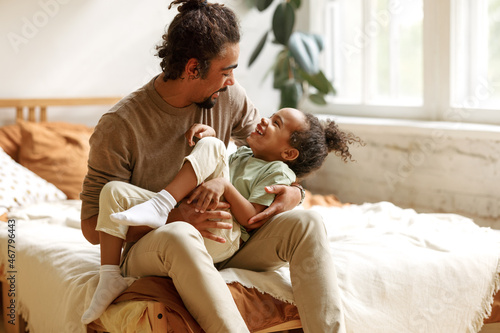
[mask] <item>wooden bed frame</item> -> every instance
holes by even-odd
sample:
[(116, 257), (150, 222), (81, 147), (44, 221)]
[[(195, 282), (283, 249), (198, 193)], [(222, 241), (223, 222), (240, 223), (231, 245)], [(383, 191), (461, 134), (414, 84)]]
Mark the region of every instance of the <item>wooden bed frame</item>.
[[(122, 97), (96, 97), (94, 98), (49, 98), (27, 99), (0, 99), (0, 109), (4, 108), (15, 109), (16, 113), (16, 122), (22, 121), (37, 122), (45, 122), (48, 120), (47, 113), (47, 108), (55, 106), (81, 106), (104, 105), (115, 105)], [(5, 333), (25, 333), (27, 324), (20, 315), (16, 313), (16, 324), (14, 325), (7, 323), (10, 319), (4, 305), (12, 298), (8, 296), (8, 282), (6, 279), (6, 271), (4, 267), (0, 267), (0, 289), (2, 289), (2, 310)], [(167, 332), (169, 326), (166, 319), (166, 313), (167, 309), (160, 303), (156, 301), (148, 301), (147, 306), (149, 319), (152, 325), (153, 332)], [(302, 332), (300, 320), (291, 320), (268, 329), (260, 330), (253, 333), (288, 332)], [(87, 333), (99, 333), (104, 331), (87, 328)]]
[[(80, 106), (103, 105), (113, 105), (119, 101), (122, 97), (96, 97), (94, 98), (47, 98), (25, 99), (0, 99), (0, 108), (6, 108), (10, 109), (15, 108), (16, 114), (16, 123), (23, 120), (31, 122), (47, 122), (47, 108), (53, 106)], [(26, 330), (26, 323), (19, 314), (16, 314), (16, 320), (14, 325), (8, 323), (10, 318), (4, 306), (9, 300), (8, 292), (9, 288), (7, 287), (8, 283), (6, 279), (6, 273), (3, 267), (0, 267), (0, 288), (2, 291), (2, 309), (3, 321), (5, 333), (24, 333)]]
[[(98, 105), (113, 105), (119, 101), (122, 97), (96, 97), (92, 98), (50, 98), (28, 99), (0, 99), (0, 108), (16, 108), (16, 121), (25, 120), (32, 122), (36, 122), (37, 120), (36, 114), (39, 113), (38, 121), (43, 122), (47, 121), (47, 108), (50, 106), (75, 106)], [(25, 115), (25, 111), (27, 111), (27, 115)]]

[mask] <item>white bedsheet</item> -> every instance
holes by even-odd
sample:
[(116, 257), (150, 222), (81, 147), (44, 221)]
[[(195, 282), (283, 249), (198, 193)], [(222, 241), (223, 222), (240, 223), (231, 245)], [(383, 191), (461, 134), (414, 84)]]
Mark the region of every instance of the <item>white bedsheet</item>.
[[(477, 332), (489, 310), (493, 292), (498, 289), (500, 237), (498, 232), (476, 226), (472, 221), (457, 215), (431, 214), (418, 214), (411, 210), (405, 210), (388, 203), (383, 202), (375, 204), (355, 205), (340, 208), (314, 207), (324, 218), (338, 275), (348, 332), (358, 333), (423, 332), (428, 333)], [(84, 239), (79, 229), (67, 225), (77, 226), (79, 202), (67, 202), (20, 209), (16, 214), (16, 262), (18, 289), (18, 308), (28, 320), (31, 332), (86, 332), (79, 319), (97, 284), (99, 263), (99, 247), (91, 245)], [(294, 303), (287, 272), (258, 273), (237, 270), (224, 270), (222, 274), (228, 283), (234, 280)], [(0, 222), (0, 263), (7, 263), (6, 224)]]
[[(373, 204), (353, 205), (340, 208), (312, 207), (323, 216), (337, 273), (344, 307), (347, 331), (353, 333), (399, 333), (406, 332), (439, 333), (478, 332), (484, 320), (491, 311), (492, 294), (499, 286), (500, 232), (478, 227), (469, 219), (454, 214), (418, 214), (413, 210), (399, 208), (387, 201)], [(266, 273), (266, 279), (256, 278), (259, 273), (230, 269), (222, 272), (228, 282), (239, 281), (248, 287), (253, 287), (293, 304), (293, 294), (284, 269), (280, 274)]]
[[(66, 201), (62, 202), (36, 205), (17, 210), (11, 217), (16, 219), (16, 257), (15, 255), (17, 308), (22, 316), (27, 320), (30, 333), (61, 332), (86, 332), (86, 328), (80, 321), (84, 308), (84, 301), (91, 296), (97, 285), (98, 279), (97, 275), (100, 263), (99, 256), (99, 247), (90, 244), (83, 237), (80, 229), (68, 227), (79, 213), (80, 201)], [(6, 252), (7, 246), (6, 241), (7, 231), (6, 224), (0, 222), (0, 263), (7, 263)]]

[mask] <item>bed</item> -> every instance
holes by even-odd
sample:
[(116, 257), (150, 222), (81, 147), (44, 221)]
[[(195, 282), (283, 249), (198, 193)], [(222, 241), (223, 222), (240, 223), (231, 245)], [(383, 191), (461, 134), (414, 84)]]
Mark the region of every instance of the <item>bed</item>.
[[(0, 100), (0, 108), (11, 107), (16, 110), (16, 123), (0, 127), (0, 216), (0, 267), (3, 319), (6, 332), (98, 332), (202, 332), (201, 328), (186, 310), (170, 279), (162, 277), (147, 277), (131, 281), (128, 289), (120, 295), (100, 318), (86, 327), (80, 323), (80, 318), (91, 298), (98, 281), (99, 248), (86, 242), (79, 229), (80, 202), (77, 197), (85, 173), (89, 139), (92, 129), (82, 125), (47, 122), (47, 107), (53, 105), (95, 105), (116, 103), (117, 98), (91, 99)], [(478, 332), (484, 324), (493, 325), (500, 322), (500, 232), (478, 226), (471, 220), (455, 214), (420, 214), (410, 209), (403, 209), (388, 202), (368, 203), (361, 205), (342, 204), (334, 195), (315, 195), (308, 193), (305, 203), (295, 209), (312, 209), (320, 213), (324, 219), (338, 275), (348, 332)], [(254, 272), (232, 269), (221, 272), (251, 332), (301, 331), (300, 317), (295, 306), (287, 268), (271, 272)]]

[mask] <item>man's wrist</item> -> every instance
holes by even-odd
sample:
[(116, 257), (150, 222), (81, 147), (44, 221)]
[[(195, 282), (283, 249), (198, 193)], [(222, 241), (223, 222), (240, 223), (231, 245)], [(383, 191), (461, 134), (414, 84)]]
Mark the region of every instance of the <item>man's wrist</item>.
[(298, 205), (301, 205), (303, 202), (305, 198), (305, 191), (303, 187), (299, 184), (298, 183), (294, 183), (290, 185), (299, 189), (301, 193), (301, 199)]

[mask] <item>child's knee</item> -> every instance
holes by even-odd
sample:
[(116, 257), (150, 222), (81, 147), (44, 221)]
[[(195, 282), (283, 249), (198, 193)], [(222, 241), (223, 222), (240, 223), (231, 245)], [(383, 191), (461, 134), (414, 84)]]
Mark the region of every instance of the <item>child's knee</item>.
[(222, 153), (225, 153), (226, 149), (224, 142), (217, 138), (213, 137), (206, 137), (199, 140), (195, 148), (202, 150), (216, 153), (216, 155), (218, 155)]

